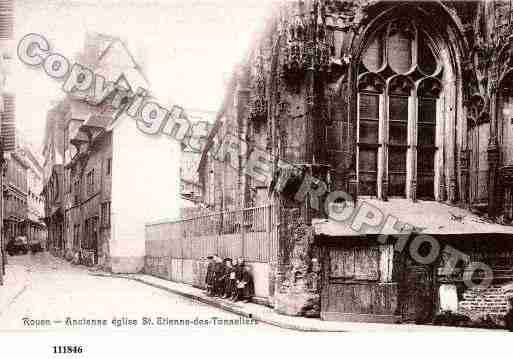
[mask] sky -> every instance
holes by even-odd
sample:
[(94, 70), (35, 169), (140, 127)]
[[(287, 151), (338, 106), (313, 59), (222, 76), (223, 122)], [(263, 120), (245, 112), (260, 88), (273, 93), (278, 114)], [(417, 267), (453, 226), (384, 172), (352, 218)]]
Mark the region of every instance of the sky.
[[(51, 50), (59, 53), (71, 60), (82, 49), (86, 32), (98, 32), (120, 37), (126, 42), (137, 60), (143, 63), (147, 70), (151, 89), (158, 97), (183, 107), (217, 111), (221, 103), (225, 84), (233, 67), (247, 51), (251, 37), (262, 23), (268, 0), (90, 0), (15, 0), (15, 30), (14, 49), (22, 37), (29, 33), (41, 34), (50, 41)], [(44, 131), (46, 114), (52, 103), (64, 97), (60, 82), (48, 77), (42, 68), (29, 68), (20, 62), (14, 50), (13, 61), (9, 86), (16, 95), (16, 117), (18, 129), (36, 148), (40, 148)]]

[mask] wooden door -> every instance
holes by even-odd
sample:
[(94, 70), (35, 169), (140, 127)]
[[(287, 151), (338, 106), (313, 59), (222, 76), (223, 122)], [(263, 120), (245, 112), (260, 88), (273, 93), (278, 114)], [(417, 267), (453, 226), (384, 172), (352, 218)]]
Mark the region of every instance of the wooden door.
[(489, 137), (489, 123), (483, 123), (481, 124), (475, 125), (469, 129), (469, 136), (470, 158), (469, 168), (470, 184), (470, 202), (473, 206), (478, 207), (486, 206), (488, 199), (488, 169), (487, 152)]
[(414, 322), (419, 324), (431, 322), (434, 312), (433, 271), (430, 266), (420, 265), (411, 263), (406, 266), (404, 274), (401, 292), (401, 312), (403, 320), (409, 322)]

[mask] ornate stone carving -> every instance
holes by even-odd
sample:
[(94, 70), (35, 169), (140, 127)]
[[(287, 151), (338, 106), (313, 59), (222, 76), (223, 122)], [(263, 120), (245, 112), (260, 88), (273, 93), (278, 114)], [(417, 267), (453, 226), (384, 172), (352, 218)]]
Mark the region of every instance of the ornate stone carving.
[(462, 173), (468, 173), (469, 169), (469, 150), (462, 150), (460, 153), (460, 159), (459, 157), (460, 163), (460, 169)]
[(513, 165), (507, 165), (509, 166), (504, 166), (500, 168), (500, 175), (501, 179), (505, 185), (508, 185), (513, 186)]
[(322, 1), (317, 0), (313, 2), (311, 9), (307, 9), (292, 17), (283, 19), (282, 27), (284, 30), (285, 39), (284, 50), (283, 73), (285, 80), (289, 83), (294, 83), (302, 80), (306, 70), (313, 70), (320, 73), (327, 73), (330, 69), (330, 58), (332, 53), (333, 43), (326, 26), (326, 20), (325, 7)]
[(420, 83), (418, 91), (420, 97), (421, 96), (437, 98), (438, 98), (442, 90), (442, 85), (439, 80), (438, 80), (434, 78), (426, 78)]
[(456, 200), (456, 179), (455, 177), (451, 177), (449, 181), (448, 200), (452, 203), (454, 203)]
[(320, 312), (319, 277), (320, 268), (317, 259), (312, 258), (312, 250), (314, 238), (313, 228), (305, 224), (302, 219), (298, 209), (291, 209), (287, 215), (286, 226), (287, 224), (286, 232), (288, 233), (287, 244), (289, 256), (289, 264), (283, 267), (280, 280), (277, 284), (277, 289), (275, 295), (275, 310), (279, 313), (290, 315), (318, 316)]
[(385, 82), (381, 76), (377, 74), (373, 73), (366, 73), (361, 76), (358, 82), (358, 91), (370, 91), (377, 92), (381, 93), (385, 86)]
[(488, 153), (488, 162), (490, 167), (495, 167), (499, 164), (500, 156), (500, 152), (497, 143), (497, 138), (493, 136), (490, 140), (487, 151)]
[(249, 108), (249, 118), (251, 121), (260, 122), (267, 120), (268, 103), (266, 95), (266, 81), (264, 61), (264, 56), (261, 49), (259, 49), (256, 56), (255, 63), (253, 67), (253, 74), (251, 84), (251, 92), (248, 106)]
[(488, 97), (485, 97), (480, 94), (474, 93), (466, 103), (467, 107), (467, 117), (469, 121), (468, 123), (470, 127), (483, 123), (489, 122), (489, 101)]
[(411, 180), (410, 183), (410, 195), (411, 199), (413, 202), (417, 201), (417, 195), (416, 197), (417, 191), (417, 181), (415, 180)]
[(389, 89), (390, 93), (391, 93), (399, 95), (410, 96), (412, 90), (414, 86), (414, 84), (407, 77), (403, 76), (398, 76), (393, 78), (392, 78), (390, 82)]

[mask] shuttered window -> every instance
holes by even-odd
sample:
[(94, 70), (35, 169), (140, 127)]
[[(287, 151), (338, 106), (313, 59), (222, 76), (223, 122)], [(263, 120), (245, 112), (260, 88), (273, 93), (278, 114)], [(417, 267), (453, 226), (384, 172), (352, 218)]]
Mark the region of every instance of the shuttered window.
[(330, 251), (330, 277), (351, 280), (362, 280), (375, 281), (379, 280), (380, 266), (380, 252), (378, 247), (362, 247), (360, 248), (336, 249)]

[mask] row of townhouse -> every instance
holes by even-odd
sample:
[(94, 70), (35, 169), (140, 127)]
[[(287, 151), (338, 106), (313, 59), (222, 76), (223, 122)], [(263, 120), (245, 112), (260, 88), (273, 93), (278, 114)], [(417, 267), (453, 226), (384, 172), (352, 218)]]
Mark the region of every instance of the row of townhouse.
[(4, 218), (3, 222), (4, 234), (4, 241), (7, 242), (25, 233), (24, 227), (28, 212), (27, 193), (28, 193), (27, 180), (27, 175), (28, 165), (18, 152), (13, 152), (7, 162), (3, 187), (4, 209)]
[(23, 143), (23, 139), (17, 137), (17, 147), (6, 160), (3, 184), (4, 213), (3, 224), (3, 233), (4, 241), (7, 242), (19, 236), (25, 236), (30, 243), (35, 242), (40, 243), (42, 248), (46, 248), (46, 226), (41, 220), (43, 216), (43, 197), (41, 196), (42, 184), (42, 168), (32, 149)]
[[(144, 236), (144, 224), (158, 218), (176, 218), (179, 213), (179, 179), (180, 147), (178, 143), (163, 135), (148, 135), (138, 129), (135, 120), (123, 112), (123, 108), (112, 108), (107, 99), (102, 104), (90, 104), (74, 94), (57, 103), (49, 112), (44, 145), (45, 169), (45, 219), (49, 227), (49, 241), (53, 252), (69, 259), (77, 258), (87, 265), (97, 265), (114, 272), (136, 272), (142, 269), (145, 255)], [(119, 86), (134, 92), (139, 88), (148, 89), (149, 85), (141, 69), (122, 40), (101, 34), (87, 34), (84, 49), (77, 60)]]
[[(15, 101), (15, 97), (9, 87), (9, 82), (10, 65), (12, 57), (12, 46), (11, 42), (13, 38), (14, 26), (14, 4), (13, 0), (2, 0), (0, 3), (0, 115), (1, 120), (0, 127), (0, 172), (4, 173), (5, 165), (4, 156), (9, 154), (15, 147), (15, 115), (14, 111)], [(2, 225), (0, 228), (0, 285), (3, 285), (3, 277), (5, 273), (5, 263), (6, 265), (5, 249), (6, 243), (4, 239), (4, 230)], [(3, 190), (0, 193), (0, 209), (4, 206)], [(0, 224), (3, 224), (3, 213), (0, 213)], [(2, 180), (4, 176), (0, 176)]]
[(47, 229), (45, 224), (42, 220), (44, 216), (44, 197), (42, 196), (43, 184), (43, 170), (40, 157), (32, 148), (32, 146), (26, 146), (22, 149), (22, 153), (26, 156), (28, 166), (27, 173), (27, 217), (25, 221), (25, 234), (30, 241), (40, 242), (43, 249), (47, 249)]

